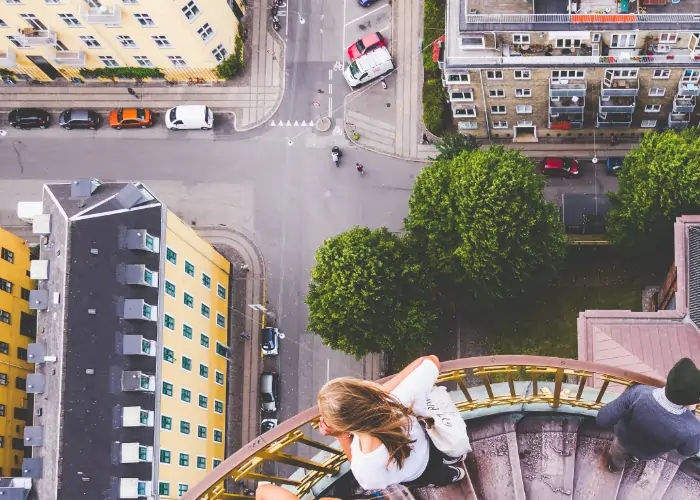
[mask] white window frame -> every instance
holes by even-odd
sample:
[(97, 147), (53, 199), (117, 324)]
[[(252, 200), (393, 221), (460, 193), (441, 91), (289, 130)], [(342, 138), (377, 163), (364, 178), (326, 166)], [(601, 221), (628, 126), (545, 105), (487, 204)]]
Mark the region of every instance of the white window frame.
[(625, 68), (623, 69), (617, 69), (613, 70), (613, 79), (638, 79), (639, 69), (633, 68)]
[(93, 36), (89, 35), (85, 36), (81, 36), (79, 37), (80, 39), (86, 47), (93, 49), (98, 49), (102, 48), (102, 46), (98, 40)]
[[(651, 87), (649, 90), (648, 96), (651, 97), (664, 97), (667, 89), (662, 87), (656, 88)], [(660, 93), (657, 91), (661, 91)]]
[(30, 48), (30, 45), (26, 43), (23, 39), (17, 36), (15, 36), (9, 35), (11, 36), (7, 36), (7, 38), (15, 47), (20, 48)]
[(492, 129), (496, 130), (503, 129), (508, 129), (508, 122), (504, 120), (499, 120), (495, 121), (492, 121)]
[(531, 42), (531, 37), (529, 33), (518, 33), (512, 35), (512, 41), (513, 45), (517, 45), (528, 44), (528, 46)]
[(505, 98), (505, 89), (497, 88), (495, 89), (488, 89), (488, 97), (491, 99)]
[(219, 44), (211, 51), (217, 62), (220, 62), (227, 58), (229, 54), (227, 49), (222, 45), (224, 44)]
[[(515, 89), (515, 90), (514, 94), (516, 98), (528, 98), (532, 96), (532, 89), (530, 88), (522, 88), (520, 89)], [(520, 90), (520, 95), (519, 93)]]
[(658, 120), (642, 120), (641, 125), (642, 128), (652, 128), (656, 127), (657, 121)]
[(214, 399), (214, 405), (213, 407), (214, 413), (221, 415), (223, 415), (223, 411), (222, 413), (217, 412), (216, 409), (216, 402), (221, 403), (222, 407), (222, 409), (225, 409), (225, 406), (223, 401), (216, 399)]
[(647, 104), (646, 106), (645, 104), (644, 112), (647, 113), (660, 113), (661, 111), (661, 104)]
[(585, 79), (585, 70), (551, 70), (551, 77), (552, 81), (566, 80), (577, 79)]
[[(453, 118), (476, 118), (476, 106), (471, 107), (455, 108), (453, 110)], [(458, 111), (464, 111), (464, 113), (458, 113)]]
[(532, 114), (533, 110), (533, 106), (529, 104), (525, 105), (516, 105), (516, 114)]
[(681, 82), (686, 83), (698, 83), (700, 80), (700, 70), (697, 69), (685, 68), (681, 77)]
[(655, 69), (653, 73), (652, 79), (670, 79), (671, 74), (671, 70), (669, 69)]
[[(180, 418), (180, 425), (178, 426), (178, 430), (180, 434), (185, 435), (191, 435), (192, 433), (192, 425), (191, 421)], [(182, 432), (182, 428), (181, 424), (182, 422), (186, 422), (189, 426), (189, 434), (186, 434)]]
[(611, 39), (610, 48), (634, 48), (636, 45), (637, 33), (611, 33)]
[[(210, 370), (208, 365), (204, 363), (200, 362), (199, 365), (199, 376), (207, 380), (209, 379), (209, 376)], [(205, 377), (202, 375), (201, 374), (201, 368), (203, 365), (206, 369), (207, 373), (207, 377)]]
[(183, 57), (179, 56), (168, 56), (168, 59), (173, 66), (173, 67), (180, 68), (185, 68), (189, 66), (187, 64)]
[(478, 129), (478, 123), (473, 121), (459, 121), (458, 124), (458, 130), (474, 130)]
[[(206, 44), (210, 41), (215, 37), (216, 33), (211, 24), (207, 22), (202, 25), (197, 31), (198, 35), (202, 41)], [(206, 33), (208, 35), (205, 39), (202, 35)]]
[(152, 17), (148, 14), (142, 13), (133, 13), (134, 17), (142, 28), (152, 28), (157, 26), (155, 22)]
[[(474, 102), (474, 94), (473, 89), (467, 89), (465, 90), (454, 90), (449, 92), (451, 102)], [(460, 94), (464, 95), (468, 94), (470, 97), (453, 97), (453, 94)]]
[(490, 113), (493, 114), (506, 114), (507, 110), (507, 109), (506, 105), (491, 105), (490, 108)]
[(135, 5), (139, 4), (139, 0), (121, 0), (122, 3), (126, 5)]
[[(460, 48), (463, 50), (477, 50), (485, 48), (485, 37), (477, 35), (478, 36), (460, 36), (459, 38)], [(479, 40), (482, 42), (479, 44), (465, 44), (464, 41), (465, 39), (474, 40)]]
[[(471, 83), (470, 74), (468, 73), (464, 74), (460, 73), (461, 74), (448, 74), (446, 77), (446, 83), (449, 84), (461, 84), (465, 83), (467, 84)], [(451, 80), (452, 77), (457, 77), (457, 80)], [(466, 79), (463, 78), (466, 77)]]
[[(514, 70), (513, 76), (514, 75), (514, 80), (530, 80), (531, 78), (531, 70), (529, 69), (517, 69), (519, 70)], [(520, 74), (520, 76), (517, 75)]]
[[(225, 384), (226, 378), (224, 373), (216, 369), (214, 370), (215, 374), (214, 380), (215, 384), (223, 387)], [(216, 375), (218, 373), (223, 375), (224, 384), (220, 384), (219, 383), (215, 381), (217, 380)]]
[(74, 28), (78, 28), (83, 26), (79, 19), (74, 15), (70, 13), (59, 13), (58, 16), (64, 23), (67, 27)]
[(582, 41), (581, 39), (557, 38), (555, 42), (555, 48), (560, 49), (567, 48), (571, 49), (572, 48), (580, 48)]
[(674, 33), (661, 33), (659, 36), (659, 43), (666, 44), (674, 44), (678, 42), (679, 38), (679, 37), (678, 33), (672, 32)]
[[(190, 0), (181, 10), (190, 24), (194, 20), (201, 15), (201, 10), (198, 6), (194, 0)], [(188, 13), (192, 13), (196, 8), (196, 11), (192, 17), (188, 17)]]
[[(173, 398), (174, 397), (175, 389), (175, 384), (170, 382), (166, 379), (162, 379), (161, 384), (160, 390), (160, 394), (165, 397)], [(172, 388), (172, 394), (169, 395), (164, 392), (163, 391), (163, 384), (165, 384), (165, 383), (169, 384)]]
[[(217, 443), (222, 444), (225, 438), (224, 433), (225, 432), (221, 429), (214, 428), (212, 434), (212, 438), (213, 442)], [(214, 441), (214, 437), (217, 430), (221, 434), (222, 438), (222, 440), (220, 441)]]
[(98, 57), (104, 65), (106, 67), (119, 67), (120, 65), (119, 63), (114, 57), (110, 56), (98, 56)]
[(138, 56), (134, 56), (134, 61), (135, 60), (139, 67), (148, 68), (154, 68), (155, 66), (153, 63), (147, 56), (137, 55)]
[[(207, 456), (197, 455), (196, 459), (195, 468), (197, 468), (199, 470), (207, 470), (206, 457)], [(205, 466), (203, 469), (198, 467), (199, 460), (200, 458), (204, 458), (205, 460)]]
[[(131, 36), (127, 35), (117, 35), (116, 38), (122, 47), (122, 48), (129, 49), (133, 49), (138, 48), (138, 46)], [(125, 42), (129, 42), (126, 45)]]
[(171, 49), (175, 47), (170, 43), (170, 42), (166, 35), (154, 35), (150, 37), (152, 40), (158, 48), (163, 49)]
[(503, 71), (501, 70), (487, 70), (486, 73), (486, 79), (489, 80), (503, 80)]
[(602, 37), (602, 33), (592, 33), (591, 36), (591, 42), (594, 43), (598, 43), (601, 41)]
[(533, 122), (530, 120), (518, 120), (518, 121), (515, 127), (531, 127), (533, 126)]
[[(216, 314), (216, 321), (217, 327), (224, 329), (228, 328), (227, 327), (226, 322), (226, 316), (217, 311)], [(219, 317), (223, 318), (224, 320), (224, 326), (221, 326), (219, 323)]]
[[(200, 393), (198, 393), (197, 403), (197, 407), (206, 411), (210, 410), (209, 409), (209, 398), (208, 394)], [(203, 396), (207, 398), (207, 406), (205, 407), (200, 406), (200, 396)]]

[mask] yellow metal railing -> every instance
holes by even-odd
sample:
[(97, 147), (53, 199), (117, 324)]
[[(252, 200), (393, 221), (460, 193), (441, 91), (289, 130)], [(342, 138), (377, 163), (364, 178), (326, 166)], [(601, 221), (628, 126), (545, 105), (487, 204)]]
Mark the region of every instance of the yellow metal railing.
[[(543, 403), (557, 409), (563, 405), (596, 411), (604, 405), (603, 398), (612, 384), (625, 387), (637, 383), (661, 387), (665, 381), (618, 368), (568, 359), (514, 355), (479, 357), (442, 362), (438, 383), (455, 381), (466, 399), (456, 404), (463, 413), (501, 405), (515, 405)], [(266, 481), (295, 487), (299, 496), (305, 495), (324, 477), (337, 474), (346, 458), (343, 451), (309, 438), (301, 428), (308, 425), (308, 431), (318, 427), (319, 410), (315, 407), (306, 410), (259, 437), (228, 458), (183, 496), (181, 500), (218, 500), (250, 497), (227, 492), (225, 486), (226, 479)], [(304, 470), (304, 474), (295, 479), (269, 475), (262, 472), (262, 465), (267, 462), (289, 465)], [(284, 449), (294, 444), (302, 444), (320, 451), (328, 452), (327, 458), (320, 462), (285, 453)], [(483, 384), (479, 391), (469, 388), (465, 379), (470, 375), (480, 378)], [(516, 391), (515, 383), (521, 381), (532, 383), (532, 390), (523, 395)], [(495, 383), (493, 379), (505, 380), (508, 389), (502, 394), (497, 394)], [(599, 377), (600, 387), (589, 391), (584, 389), (593, 389), (593, 376)], [(475, 396), (485, 391), (485, 397)]]

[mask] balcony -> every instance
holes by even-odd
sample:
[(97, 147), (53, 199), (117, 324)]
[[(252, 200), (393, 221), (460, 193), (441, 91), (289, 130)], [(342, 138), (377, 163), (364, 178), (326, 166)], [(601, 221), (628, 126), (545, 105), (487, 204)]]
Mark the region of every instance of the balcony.
[(680, 81), (678, 87), (678, 96), (696, 96), (700, 95), (700, 87), (697, 82), (686, 82)]
[(89, 24), (120, 25), (122, 14), (121, 10), (115, 3), (102, 5), (98, 7), (91, 7), (85, 3), (81, 3), (80, 16)]
[(601, 96), (637, 96), (639, 89), (639, 79), (618, 79), (606, 80), (604, 79), (601, 83)]
[(599, 112), (596, 116), (596, 128), (630, 128), (632, 120), (632, 113)]
[(636, 98), (633, 96), (599, 96), (599, 112), (622, 113), (632, 113), (634, 110), (636, 102)]
[(86, 55), (81, 49), (76, 52), (66, 51), (58, 51), (54, 49), (51, 58), (56, 65), (63, 66), (68, 66), (80, 68), (81, 67), (85, 67), (86, 63)]
[(695, 96), (686, 97), (684, 96), (675, 96), (673, 103), (673, 111), (683, 113), (690, 112), (694, 111), (696, 101)]
[[(693, 459), (683, 462), (671, 454), (640, 464), (629, 463), (623, 474), (611, 474), (606, 469), (604, 455), (612, 438), (611, 433), (596, 426), (594, 418), (600, 408), (617, 397), (622, 389), (637, 382), (662, 388), (664, 381), (619, 368), (568, 359), (524, 356), (490, 356), (442, 362), (439, 383), (456, 383), (459, 389), (451, 394), (468, 426), (473, 453), (467, 459), (468, 476), (461, 483), (444, 487), (412, 490), (396, 485), (379, 492), (382, 498), (427, 499), (519, 498), (584, 500), (593, 498), (629, 500), (644, 498), (693, 498), (700, 487), (700, 467)], [(245, 498), (226, 488), (225, 481), (258, 480), (286, 485), (302, 498), (326, 496), (352, 498), (362, 494), (349, 470), (344, 453), (335, 445), (330, 446), (317, 440), (318, 410), (315, 406), (293, 417), (240, 449), (184, 494), (181, 500), (213, 500), (219, 498)], [(300, 468), (289, 477), (271, 476), (264, 473), (264, 465), (278, 463)], [(293, 451), (300, 444), (318, 452), (312, 458), (302, 458)], [(483, 381), (482, 386), (468, 387), (467, 376)], [(600, 388), (593, 387), (594, 380), (600, 384)], [(638, 480), (643, 470), (645, 480)]]
[(6, 50), (0, 52), (0, 68), (12, 68), (17, 66), (16, 59), (16, 55), (11, 49), (7, 48)]
[(587, 84), (578, 82), (574, 83), (568, 80), (562, 80), (554, 81), (550, 79), (549, 88), (550, 97), (586, 97)]
[(575, 97), (558, 97), (550, 98), (549, 107), (549, 114), (580, 114), (584, 112), (585, 102), (585, 97), (573, 96)]
[(570, 115), (566, 115), (564, 116), (555, 114), (555, 115), (550, 114), (549, 119), (548, 128), (552, 130), (560, 130), (583, 129), (583, 116), (577, 117)]
[(33, 47), (50, 45), (52, 46), (56, 44), (57, 40), (57, 34), (52, 30), (38, 30), (31, 28), (26, 28), (21, 30), (21, 34), (16, 35), (16, 39), (28, 47)]
[(674, 129), (684, 129), (690, 126), (690, 113), (684, 113), (670, 112), (668, 119), (668, 127)]

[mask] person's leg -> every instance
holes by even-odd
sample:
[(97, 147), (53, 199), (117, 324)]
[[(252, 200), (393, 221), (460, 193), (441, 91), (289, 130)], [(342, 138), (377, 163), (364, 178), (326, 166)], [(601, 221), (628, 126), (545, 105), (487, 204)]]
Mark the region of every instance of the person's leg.
[(617, 472), (625, 468), (627, 460), (631, 458), (631, 456), (624, 448), (619, 441), (617, 437), (615, 437), (611, 444), (608, 455), (608, 467), (611, 472)]
[(461, 458), (455, 459), (446, 455), (436, 448), (430, 440), (430, 456), (428, 464), (423, 474), (416, 480), (405, 485), (410, 486), (424, 486), (428, 485), (443, 486), (461, 481), (466, 475), (466, 470), (463, 462)]

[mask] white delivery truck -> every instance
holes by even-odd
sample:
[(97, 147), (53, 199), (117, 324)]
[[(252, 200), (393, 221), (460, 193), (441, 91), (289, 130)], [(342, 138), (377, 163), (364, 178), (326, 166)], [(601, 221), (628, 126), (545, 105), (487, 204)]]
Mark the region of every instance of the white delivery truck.
[(365, 54), (354, 60), (345, 70), (344, 75), (348, 83), (352, 88), (377, 78), (391, 72), (394, 68), (390, 53), (386, 47), (381, 47)]

